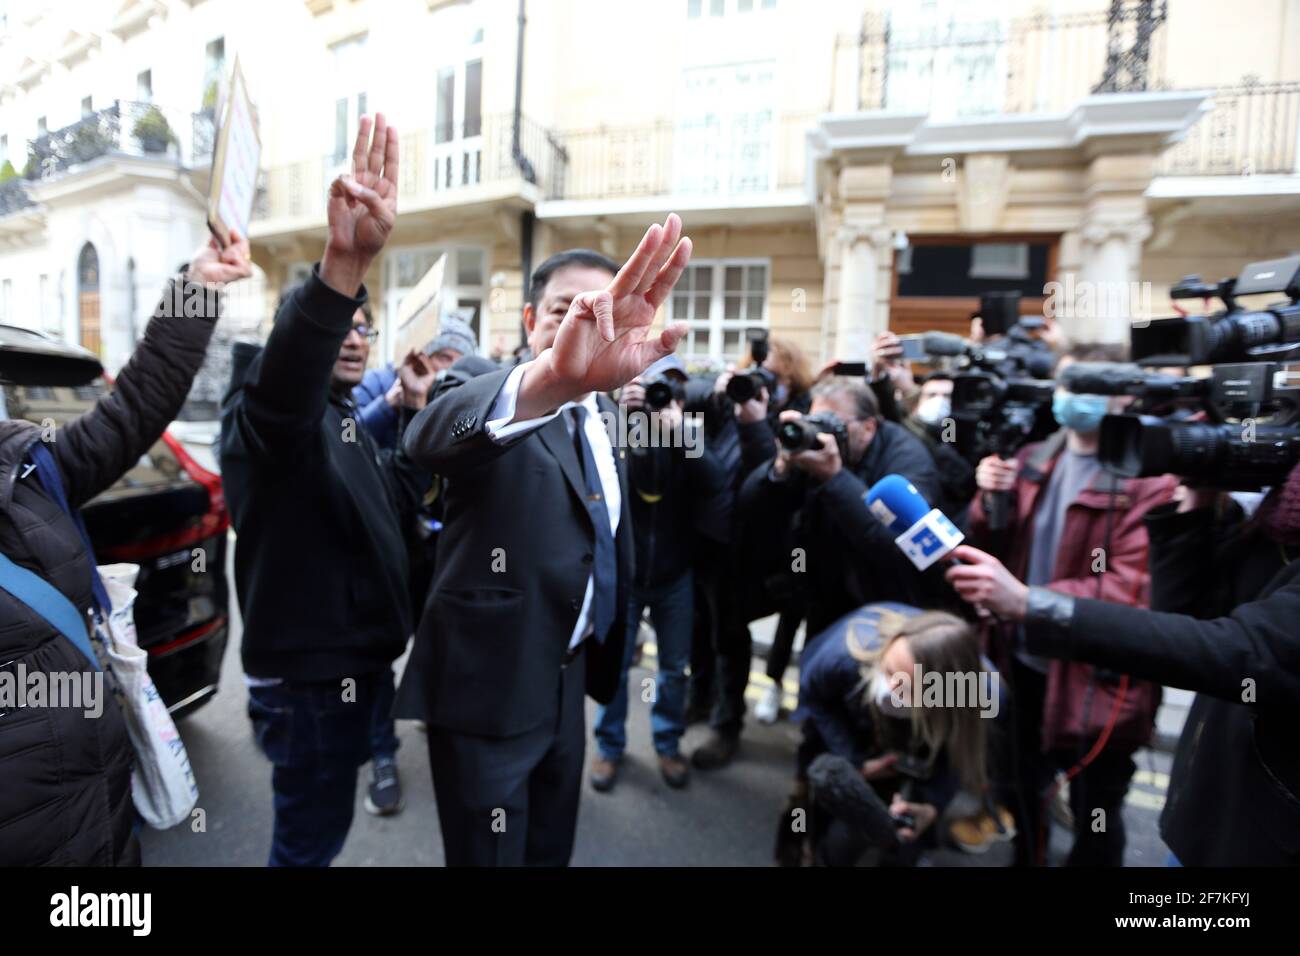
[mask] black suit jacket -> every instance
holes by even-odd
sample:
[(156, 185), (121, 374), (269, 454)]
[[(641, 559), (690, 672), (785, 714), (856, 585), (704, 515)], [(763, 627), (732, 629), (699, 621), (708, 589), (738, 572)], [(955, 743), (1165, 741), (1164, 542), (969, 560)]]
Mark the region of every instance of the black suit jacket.
[[(501, 737), (527, 732), (555, 719), (562, 663), (580, 611), (594, 556), (595, 529), (582, 500), (585, 493), (580, 464), (563, 415), (505, 444), (496, 444), (484, 428), (509, 369), (476, 377), (437, 398), (408, 425), (403, 443), (409, 457), (445, 479), (444, 524), (437, 547), (436, 569), (396, 708), (399, 715), (420, 714), (433, 727), (467, 734)], [(623, 503), (617, 533), (617, 616), (603, 642), (586, 639), (587, 694), (604, 704), (612, 698), (620, 675), (633, 556), (625, 453), (615, 447)], [(613, 411), (614, 404), (600, 395), (601, 411)]]

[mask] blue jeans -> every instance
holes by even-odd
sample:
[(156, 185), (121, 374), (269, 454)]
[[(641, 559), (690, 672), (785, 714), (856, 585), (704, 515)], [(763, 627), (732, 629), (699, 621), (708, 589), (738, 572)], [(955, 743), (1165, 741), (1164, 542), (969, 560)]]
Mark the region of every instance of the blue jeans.
[(342, 680), (318, 683), (286, 682), (274, 686), (250, 687), (249, 710), (258, 744), (272, 764), (274, 823), (268, 866), (328, 866), (343, 847), (353, 817), (358, 767), (370, 758), (371, 731), (378, 686), (385, 677), (384, 672), (355, 677), (355, 693), (348, 693)]
[(693, 598), (692, 575), (689, 570), (676, 580), (658, 588), (632, 588), (628, 611), (628, 628), (619, 686), (609, 705), (598, 708), (594, 734), (602, 757), (617, 761), (626, 749), (626, 723), (629, 696), (628, 677), (642, 610), (648, 606), (656, 636), (658, 671), (655, 681), (651, 721), (655, 751), (662, 756), (679, 756), (679, 741), (685, 731), (686, 671), (690, 658), (693, 618)]

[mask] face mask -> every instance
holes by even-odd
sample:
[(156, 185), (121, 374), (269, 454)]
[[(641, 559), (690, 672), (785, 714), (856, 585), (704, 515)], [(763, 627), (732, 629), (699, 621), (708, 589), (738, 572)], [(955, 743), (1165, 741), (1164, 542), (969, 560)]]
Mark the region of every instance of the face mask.
[(933, 395), (918, 404), (916, 411), (916, 417), (921, 421), (930, 425), (937, 425), (951, 414), (951, 400), (943, 395)]
[[(877, 706), (882, 712), (896, 716), (905, 716), (908, 709), (896, 703), (894, 697), (894, 691), (889, 681), (882, 672), (877, 672), (872, 682), (872, 695)], [(899, 692), (902, 697), (901, 686)]]
[(1100, 428), (1101, 421), (1107, 410), (1107, 397), (1099, 395), (1075, 394), (1058, 394), (1053, 398), (1053, 414), (1057, 421), (1064, 427), (1083, 433), (1095, 432)]

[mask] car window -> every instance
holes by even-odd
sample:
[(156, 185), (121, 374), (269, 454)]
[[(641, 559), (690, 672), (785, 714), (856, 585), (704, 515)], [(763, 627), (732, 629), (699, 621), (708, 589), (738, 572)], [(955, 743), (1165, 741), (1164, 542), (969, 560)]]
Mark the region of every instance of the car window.
[[(100, 377), (90, 384), (79, 386), (27, 386), (7, 384), (3, 386), (3, 409), (7, 418), (27, 420), (43, 426), (50, 423), (58, 427), (88, 411), (97, 399), (109, 391), (107, 383)], [(170, 448), (160, 439), (101, 497), (109, 498), (138, 493), (191, 480)]]

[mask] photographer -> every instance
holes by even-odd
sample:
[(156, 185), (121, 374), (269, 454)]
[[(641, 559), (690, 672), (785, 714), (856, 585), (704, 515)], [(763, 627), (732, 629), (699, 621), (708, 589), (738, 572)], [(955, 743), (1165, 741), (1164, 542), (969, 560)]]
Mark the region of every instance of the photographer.
[(949, 372), (933, 371), (917, 383), (902, 356), (902, 345), (894, 333), (886, 331), (878, 334), (874, 344), (871, 387), (877, 398), (884, 418), (901, 424), (925, 444), (933, 457), (943, 493), (941, 500), (931, 502), (960, 527), (964, 527), (969, 507), (976, 492), (974, 468), (956, 449), (952, 415), (953, 378)]
[[(904, 475), (928, 501), (939, 498), (938, 476), (926, 448), (900, 425), (882, 420), (873, 393), (860, 379), (834, 378), (813, 389), (811, 414), (804, 440), (816, 446), (792, 450), (780, 445), (774, 458), (749, 474), (740, 492), (741, 521), (747, 532), (744, 551), (751, 557), (751, 584), (779, 606), (797, 600), (807, 599), (807, 634), (817, 635), (843, 614), (872, 600), (899, 600), (922, 606), (933, 605), (946, 590), (937, 575), (921, 575), (895, 545), (894, 536), (866, 509), (863, 498), (868, 488), (889, 473)], [(783, 429), (799, 432), (804, 417), (789, 410), (781, 415)]]
[(1205, 494), (1184, 491), (1179, 502), (1151, 510), (1146, 522), (1151, 537), (1152, 611), (1021, 584), (996, 558), (970, 547), (957, 548), (956, 556), (967, 564), (952, 567), (947, 575), (962, 597), (1008, 621), (1023, 622), (1029, 651), (1061, 659), (1086, 662), (1197, 693), (1176, 751), (1159, 831), (1179, 864), (1201, 866), (1300, 864), (1300, 753), (1294, 733), (1296, 707), (1300, 707), (1300, 479), (1300, 466), (1294, 467), (1284, 484), (1272, 490), (1254, 518), (1225, 530)]
[[(1147, 539), (1141, 517), (1152, 507), (1170, 500), (1175, 480), (1167, 477), (1120, 480), (1103, 471), (1097, 458), (1098, 432), (1103, 415), (1118, 408), (1121, 399), (1075, 394), (1058, 387), (1052, 410), (1062, 429), (1043, 442), (1025, 446), (1014, 460), (986, 457), (976, 471), (982, 494), (971, 507), (971, 540), (987, 548), (991, 540), (984, 494), (1009, 493), (1014, 499), (1004, 537), (1006, 564), (1020, 580), (1080, 595), (1090, 594), (1133, 603), (1144, 602), (1147, 590)], [(1020, 824), (1016, 860), (1023, 866), (1045, 858), (1046, 848), (1038, 843), (1047, 833), (1044, 796), (1059, 770), (1075, 767), (1106, 726), (1118, 693), (1116, 677), (1087, 667), (1046, 660), (1027, 651), (1020, 628), (1000, 627), (991, 635), (992, 653), (1015, 689), (1016, 776), (1018, 780)], [(1122, 865), (1124, 844), (1121, 807), (1135, 768), (1131, 754), (1149, 741), (1159, 700), (1159, 686), (1137, 681), (1126, 693), (1106, 745), (1071, 781), (1070, 798), (1075, 820), (1075, 841), (1068, 860), (1071, 865)], [(1078, 345), (1057, 363), (1057, 376), (1074, 361), (1115, 360), (1113, 347)], [(1091, 826), (1093, 808), (1105, 809), (1109, 824), (1100, 833)]]
[[(699, 444), (702, 435), (687, 436), (684, 430), (696, 424), (684, 421), (681, 396), (686, 375), (681, 359), (672, 354), (655, 363), (620, 391), (620, 412), (628, 416), (630, 430), (641, 417), (651, 436), (671, 436), (671, 444), (631, 442), (628, 449), (628, 478), (636, 560), (627, 617), (628, 630), (619, 682), (611, 703), (598, 708), (594, 730), (598, 751), (591, 764), (590, 777), (593, 788), (604, 793), (613, 787), (627, 742), (628, 677), (643, 609), (648, 607), (654, 627), (658, 661), (650, 723), (662, 778), (676, 790), (688, 783), (688, 766), (678, 748), (685, 729), (686, 671), (691, 655), (693, 603), (692, 570), (694, 501), (710, 499), (725, 488), (725, 475), (711, 453)], [(673, 397), (665, 406), (654, 407), (664, 396), (648, 395), (648, 389), (672, 389)]]

